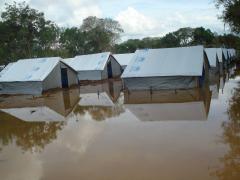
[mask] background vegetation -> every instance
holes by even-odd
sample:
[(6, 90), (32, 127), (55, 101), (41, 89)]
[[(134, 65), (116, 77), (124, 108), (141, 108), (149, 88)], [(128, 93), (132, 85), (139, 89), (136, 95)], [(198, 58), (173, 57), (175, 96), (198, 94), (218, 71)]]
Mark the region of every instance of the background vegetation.
[(4, 11), (1, 13), (0, 28), (0, 64), (5, 64), (24, 58), (55, 56), (60, 56), (64, 58), (82, 54), (95, 53), (106, 51), (111, 51), (115, 53), (122, 53), (133, 52), (139, 48), (158, 48), (183, 46), (203, 44), (207, 47), (217, 47), (222, 46), (240, 49), (240, 40), (239, 36), (240, 30), (240, 15), (239, 0), (217, 0), (216, 3), (217, 7), (225, 7), (221, 19), (230, 26), (232, 31), (235, 34), (228, 34), (220, 35), (202, 27), (194, 28), (186, 27), (173, 32), (171, 32), (162, 37), (148, 37), (141, 39), (130, 39), (124, 42), (120, 43), (120, 37), (123, 30), (118, 22), (112, 19), (108, 18), (103, 19), (91, 16), (85, 19), (80, 27), (60, 28), (53, 22), (45, 19), (44, 13), (30, 7), (24, 2), (19, 4), (15, 3), (10, 5), (6, 4)]

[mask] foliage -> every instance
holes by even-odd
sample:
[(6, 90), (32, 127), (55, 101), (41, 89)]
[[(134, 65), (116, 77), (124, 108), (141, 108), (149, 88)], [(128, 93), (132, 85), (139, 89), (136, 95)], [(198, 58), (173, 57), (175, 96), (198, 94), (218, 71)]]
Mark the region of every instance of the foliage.
[(224, 11), (223, 9), (222, 16), (220, 18), (227, 24), (229, 25), (232, 31), (239, 34), (240, 32), (240, 0), (216, 0), (216, 3), (217, 7), (223, 7)]

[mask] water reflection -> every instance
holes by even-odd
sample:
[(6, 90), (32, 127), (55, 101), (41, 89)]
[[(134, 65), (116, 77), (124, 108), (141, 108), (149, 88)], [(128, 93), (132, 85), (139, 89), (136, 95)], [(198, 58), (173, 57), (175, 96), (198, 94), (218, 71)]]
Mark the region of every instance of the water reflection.
[(107, 82), (99, 84), (89, 85), (80, 87), (80, 100), (77, 107), (75, 108), (74, 113), (77, 115), (83, 116), (87, 114), (89, 114), (92, 118), (93, 119), (99, 121), (104, 120), (107, 118), (119, 116), (120, 114), (124, 112), (124, 110), (122, 104), (118, 102), (122, 87), (122, 82), (120, 81), (107, 81)]
[(136, 117), (142, 121), (149, 121), (172, 120), (206, 120), (208, 115), (211, 99), (211, 93), (208, 87), (204, 89), (177, 90), (147, 91), (124, 91), (124, 99), (125, 107), (133, 113)]
[[(220, 162), (222, 163), (222, 166), (217, 169), (213, 174), (219, 178), (221, 180), (238, 180), (240, 177), (240, 85), (239, 83), (239, 87), (234, 89), (234, 92), (232, 97), (229, 102), (229, 106), (228, 110), (229, 120), (225, 122), (222, 123), (223, 132), (222, 139), (221, 141), (229, 147), (227, 152), (224, 156), (220, 158)], [(234, 72), (236, 73), (233, 73), (232, 77), (236, 76), (237, 71)]]
[(57, 132), (63, 129), (64, 125), (64, 122), (71, 112), (75, 106), (79, 99), (79, 89), (72, 89), (69, 91), (55, 91), (50, 94), (46, 94), (42, 97), (36, 98), (29, 96), (10, 96), (1, 98), (0, 109), (0, 141), (3, 146), (5, 146), (15, 142), (16, 145), (21, 147), (25, 151), (41, 151), (46, 145), (50, 143), (57, 138)]

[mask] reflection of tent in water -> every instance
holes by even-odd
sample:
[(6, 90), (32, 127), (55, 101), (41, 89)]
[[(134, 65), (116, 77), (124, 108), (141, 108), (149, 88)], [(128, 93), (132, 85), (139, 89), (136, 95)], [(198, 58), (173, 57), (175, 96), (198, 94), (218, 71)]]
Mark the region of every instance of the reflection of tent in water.
[(167, 91), (153, 91), (152, 93), (148, 91), (126, 91), (124, 94), (125, 107), (129, 110), (139, 119), (143, 121), (150, 121), (173, 120), (203, 120), (207, 119), (208, 114), (210, 106), (211, 96), (209, 89), (203, 93), (201, 89), (193, 89), (191, 90)]
[(103, 83), (94, 85), (81, 86), (80, 89), (80, 100), (77, 107), (74, 111), (77, 114), (83, 115), (87, 113), (91, 115), (93, 119), (98, 120), (103, 120), (109, 117), (111, 117), (118, 116), (123, 110), (121, 106), (122, 105), (115, 104), (113, 103), (117, 101), (117, 100), (120, 95), (120, 94), (122, 87), (121, 81), (111, 81)]
[(219, 75), (215, 75), (214, 77), (213, 75), (209, 82), (209, 86), (210, 90), (212, 93), (212, 99), (218, 99), (220, 86), (221, 85), (220, 82), (220, 77)]
[(72, 111), (75, 106), (79, 100), (79, 89), (75, 88), (77, 89), (65, 90), (60, 90), (52, 92), (48, 95), (40, 98), (32, 98), (29, 96), (18, 96), (3, 98), (3, 102), (0, 103), (0, 110), (13, 116), (24, 121), (33, 121), (37, 122), (46, 121), (62, 121), (66, 120), (66, 118)]

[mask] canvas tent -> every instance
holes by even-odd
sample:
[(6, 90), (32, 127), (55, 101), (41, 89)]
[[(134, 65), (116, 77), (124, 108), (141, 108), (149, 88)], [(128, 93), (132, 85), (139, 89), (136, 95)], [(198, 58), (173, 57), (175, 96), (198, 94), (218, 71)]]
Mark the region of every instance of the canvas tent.
[[(208, 115), (211, 100), (211, 96), (206, 96), (206, 99), (201, 93), (199, 88), (194, 90), (181, 90), (177, 93), (173, 91), (163, 90), (159, 91), (155, 91), (151, 94), (146, 91), (131, 91), (133, 92), (126, 91), (124, 94), (124, 104), (125, 108), (135, 115), (139, 120), (144, 121), (155, 121), (178, 120), (206, 120)], [(210, 93), (207, 95), (211, 95)]]
[(217, 48), (217, 55), (219, 62), (220, 74), (222, 75), (225, 68), (227, 67), (225, 65), (227, 64), (225, 63), (226, 61), (225, 57), (223, 53), (223, 49), (221, 48)]
[(4, 68), (5, 66), (4, 65), (0, 65), (0, 73)]
[(77, 104), (79, 100), (79, 89), (77, 88), (67, 90), (60, 90), (53, 92), (49, 96), (38, 98), (33, 98), (29, 96), (12, 96), (8, 98), (4, 98), (0, 105), (0, 111), (8, 114), (23, 121), (32, 122), (52, 122), (65, 121), (70, 115), (73, 109)]
[(77, 83), (77, 76), (75, 71), (67, 65), (61, 62), (59, 57), (53, 57), (49, 58), (45, 58), (27, 59), (20, 60), (9, 65), (0, 73), (0, 94), (29, 94), (40, 95), (44, 91), (51, 89), (58, 88), (64, 88), (69, 87)]
[(151, 49), (137, 50), (134, 55), (134, 56), (122, 75), (123, 80), (124, 84), (124, 88), (136, 90), (137, 89), (141, 90), (146, 89), (185, 89), (198, 87), (203, 85), (203, 84), (208, 78), (209, 63), (207, 58), (204, 52), (203, 46), (195, 46), (191, 47), (172, 48), (158, 49)]
[(205, 48), (205, 51), (209, 61), (210, 67), (210, 72), (209, 70), (210, 74), (215, 74), (219, 72), (219, 62), (217, 54), (217, 49), (215, 48)]
[(125, 69), (133, 57), (134, 53), (127, 53), (125, 54), (115, 54), (113, 55), (118, 62), (121, 66), (123, 70)]
[(79, 82), (87, 80), (92, 81), (101, 80), (111, 78), (119, 77), (121, 74), (122, 70), (120, 65), (111, 54), (110, 52), (107, 52), (103, 53), (93, 54), (77, 56), (73, 58), (65, 59), (62, 61), (67, 64), (75, 70), (78, 74), (78, 78)]

